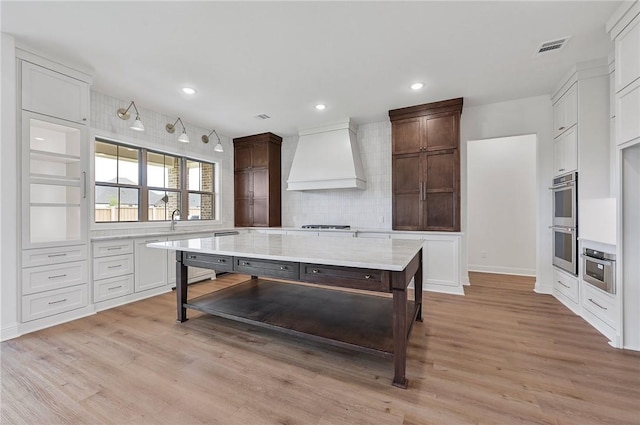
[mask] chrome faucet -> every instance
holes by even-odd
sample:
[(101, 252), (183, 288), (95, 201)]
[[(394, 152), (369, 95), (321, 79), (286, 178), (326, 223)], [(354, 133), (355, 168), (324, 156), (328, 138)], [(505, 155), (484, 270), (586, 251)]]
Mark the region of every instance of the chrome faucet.
[(179, 217), (181, 213), (179, 209), (176, 209), (172, 212), (171, 217), (171, 231), (175, 230), (175, 226), (177, 222), (175, 218), (176, 212)]

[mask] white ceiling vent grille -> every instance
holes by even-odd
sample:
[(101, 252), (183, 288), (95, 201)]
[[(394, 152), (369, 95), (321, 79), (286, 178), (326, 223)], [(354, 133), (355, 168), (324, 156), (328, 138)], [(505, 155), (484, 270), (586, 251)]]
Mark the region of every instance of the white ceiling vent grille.
[(260, 114), (258, 115), (257, 115), (253, 118), (264, 120), (271, 118), (269, 115), (265, 114)]
[(562, 49), (566, 44), (570, 37), (565, 37), (557, 39), (550, 41), (541, 43), (538, 48), (535, 55), (539, 55), (554, 51), (558, 51)]

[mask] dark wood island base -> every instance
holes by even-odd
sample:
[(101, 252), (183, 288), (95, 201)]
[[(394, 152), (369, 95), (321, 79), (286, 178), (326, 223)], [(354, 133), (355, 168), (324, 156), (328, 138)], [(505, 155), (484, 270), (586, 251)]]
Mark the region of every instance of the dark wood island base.
[[(281, 261), (176, 251), (176, 272), (177, 322), (187, 321), (187, 308), (228, 319), (266, 328), (315, 341), (393, 359), (394, 373), (392, 385), (406, 389), (408, 385), (406, 374), (406, 356), (408, 340), (415, 321), (422, 321), (422, 250), (419, 250), (403, 271), (394, 271)], [(249, 274), (252, 278), (240, 284), (193, 299), (188, 301), (187, 276), (189, 266)], [(392, 293), (392, 299), (375, 295), (334, 290), (312, 285), (308, 283), (387, 293)], [(407, 287), (413, 278), (415, 288), (413, 300), (408, 300)], [(289, 283), (257, 278), (257, 276), (291, 280)], [(294, 284), (298, 281), (308, 285)]]

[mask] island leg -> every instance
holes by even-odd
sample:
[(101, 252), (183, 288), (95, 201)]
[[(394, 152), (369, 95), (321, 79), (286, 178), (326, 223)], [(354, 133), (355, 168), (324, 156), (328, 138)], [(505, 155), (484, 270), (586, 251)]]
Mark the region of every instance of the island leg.
[(421, 322), (423, 321), (422, 314), (422, 302), (423, 276), (423, 272), (422, 249), (419, 254), (419, 264), (418, 268), (414, 277), (414, 293), (415, 307), (417, 310), (416, 320)]
[(183, 251), (176, 251), (176, 288), (177, 310), (177, 322), (184, 322), (188, 320), (187, 318), (186, 309), (184, 305), (187, 301), (187, 295), (188, 267), (184, 265), (182, 258), (183, 256)]
[(408, 382), (406, 378), (406, 370), (407, 332), (407, 291), (403, 288), (393, 288), (393, 340), (394, 352), (393, 356), (394, 364), (394, 377), (392, 385), (406, 389)]

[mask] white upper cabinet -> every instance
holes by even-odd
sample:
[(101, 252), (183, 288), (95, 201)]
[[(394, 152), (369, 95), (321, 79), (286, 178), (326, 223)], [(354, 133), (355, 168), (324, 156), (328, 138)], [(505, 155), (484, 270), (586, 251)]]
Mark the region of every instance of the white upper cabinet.
[(616, 129), (617, 144), (624, 144), (640, 137), (640, 79), (637, 80), (616, 95), (617, 106)]
[(566, 93), (562, 95), (554, 105), (554, 139), (566, 131), (577, 124), (578, 118), (577, 84), (573, 84)]
[(88, 124), (89, 118), (89, 83), (26, 61), (21, 61), (21, 77), (22, 81), (21, 90), (21, 106), (24, 110), (83, 124)]
[(640, 77), (640, 19), (636, 19), (625, 28), (615, 40), (616, 83), (616, 92), (619, 92)]
[(576, 127), (573, 127), (568, 131), (554, 141), (554, 175), (556, 176), (566, 174), (577, 170), (578, 166), (578, 144), (577, 140)]

